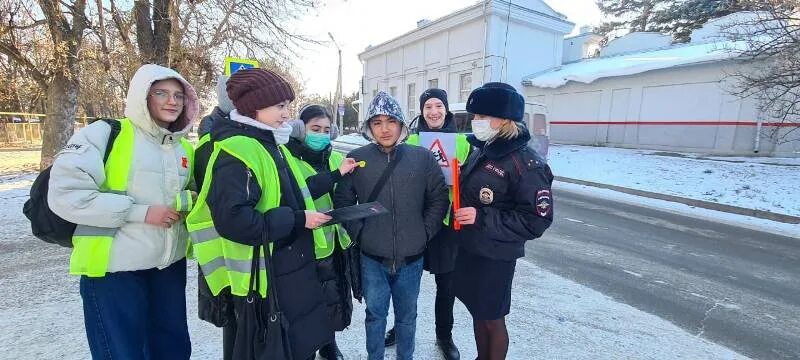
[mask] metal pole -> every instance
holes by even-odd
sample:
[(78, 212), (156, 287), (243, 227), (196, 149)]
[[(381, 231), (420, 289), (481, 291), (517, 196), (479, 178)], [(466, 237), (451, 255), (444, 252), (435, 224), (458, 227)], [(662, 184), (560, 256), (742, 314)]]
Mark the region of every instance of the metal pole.
[(343, 131), (343, 116), (339, 114), (339, 106), (340, 102), (343, 102), (342, 97), (342, 60), (341, 49), (333, 36), (331, 32), (327, 32), (330, 38), (336, 47), (338, 51), (338, 69), (336, 91), (336, 95), (334, 101), (334, 107), (336, 123), (340, 130)]
[(339, 112), (339, 108), (341, 105), (343, 110), (343, 106), (342, 81), (342, 53), (341, 49), (338, 49), (338, 59), (339, 63), (338, 67), (337, 88), (337, 110), (338, 126), (340, 130), (343, 130), (344, 124), (343, 114)]

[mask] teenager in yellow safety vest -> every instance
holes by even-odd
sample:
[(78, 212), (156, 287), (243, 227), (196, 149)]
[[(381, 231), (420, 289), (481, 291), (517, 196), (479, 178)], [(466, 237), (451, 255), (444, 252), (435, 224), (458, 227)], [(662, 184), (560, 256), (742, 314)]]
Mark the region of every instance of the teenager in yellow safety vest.
[[(345, 252), (350, 250), (351, 240), (347, 232), (340, 224), (322, 227), (326, 240), (324, 246), (316, 246), (317, 272), (323, 285), (329, 315), (335, 331), (342, 331), (350, 324), (352, 313), (351, 283), (357, 280), (360, 284), (360, 279), (354, 279), (350, 272), (350, 263)], [(303, 173), (306, 177), (338, 169), (344, 158), (342, 154), (332, 150), (331, 141), (338, 136), (338, 128), (331, 123), (332, 116), (326, 107), (314, 104), (303, 107), (298, 114), (299, 120), (292, 121), (293, 131), (290, 139), (286, 146), (299, 163)], [(326, 359), (342, 359), (343, 356), (334, 339), (331, 343), (320, 350), (320, 356)], [(318, 211), (326, 211), (333, 208), (331, 192), (320, 197), (314, 202)]]
[(48, 197), (50, 208), (59, 216), (76, 224), (69, 270), (71, 275), (79, 275), (86, 331), (92, 358), (155, 358), (188, 359), (191, 352), (186, 317), (185, 299), (187, 234), (181, 213), (190, 210), (194, 193), (186, 189), (192, 187), (193, 148), (185, 138), (199, 111), (196, 90), (174, 70), (155, 65), (144, 65), (133, 75), (127, 95), (124, 119), (119, 120), (120, 129), (106, 163), (103, 158), (111, 129), (108, 123), (98, 121), (78, 131), (56, 157), (51, 172)]
[[(232, 298), (229, 289), (225, 289), (215, 296), (210, 290), (205, 278), (202, 274), (202, 269), (198, 267), (197, 309), (199, 318), (216, 326), (222, 328), (222, 360), (234, 360), (232, 356), (237, 326), (235, 319), (234, 307)], [(218, 103), (210, 113), (202, 118), (198, 126), (198, 133), (199, 139), (195, 149), (195, 160), (194, 179), (198, 189), (202, 189), (202, 182), (209, 159), (213, 150), (213, 144), (210, 133), (214, 123), (229, 119), (229, 114), (234, 108), (233, 104), (228, 97), (226, 87), (228, 75), (220, 75), (217, 79), (216, 90)]]
[[(238, 325), (232, 358), (247, 360), (262, 356), (254, 342), (260, 338), (256, 333), (257, 318), (242, 318), (259, 312), (252, 306), (262, 306), (260, 313), (269, 313), (268, 301), (255, 301), (253, 297), (268, 298), (274, 290), (284, 318), (292, 326), (287, 329), (292, 355), (295, 359), (307, 359), (331, 340), (333, 334), (321, 286), (316, 273), (315, 246), (322, 246), (326, 241), (321, 225), (331, 218), (317, 211), (313, 198), (329, 192), (339, 177), (353, 170), (356, 165), (352, 159), (346, 159), (336, 172), (322, 173), (306, 179), (299, 164), (283, 145), (288, 141), (292, 129), (288, 122), (288, 105), (294, 98), (294, 93), (288, 82), (273, 72), (261, 69), (248, 69), (235, 72), (227, 81), (227, 92), (235, 108), (230, 114), (230, 119), (221, 119), (213, 125), (211, 136), (214, 149), (208, 162), (197, 203), (187, 218), (193, 252), (211, 292), (216, 296), (225, 288), (232, 294)], [(265, 255), (270, 251), (272, 263), (266, 264)], [(267, 283), (268, 274), (275, 282)], [(274, 273), (267, 274), (267, 264)]]
[[(457, 254), (457, 245), (450, 222), (450, 210), (443, 221), (445, 226), (431, 239), (426, 248), (424, 260), (424, 268), (435, 275), (436, 290), (435, 305), (435, 321), (437, 344), (446, 359), (459, 359), (460, 354), (452, 339), (454, 295), (451, 290), (450, 274), (454, 268)], [(410, 135), (406, 143), (414, 145), (420, 145), (420, 132), (457, 133), (455, 155), (461, 165), (470, 153), (471, 147), (464, 134), (458, 133), (457, 125), (448, 107), (447, 93), (441, 89), (432, 88), (425, 91), (419, 97), (420, 115), (415, 119), (417, 126), (414, 133)], [(387, 334), (385, 342), (387, 346), (395, 344), (395, 334), (393, 328)], [(451, 186), (450, 197), (452, 204), (452, 188)]]

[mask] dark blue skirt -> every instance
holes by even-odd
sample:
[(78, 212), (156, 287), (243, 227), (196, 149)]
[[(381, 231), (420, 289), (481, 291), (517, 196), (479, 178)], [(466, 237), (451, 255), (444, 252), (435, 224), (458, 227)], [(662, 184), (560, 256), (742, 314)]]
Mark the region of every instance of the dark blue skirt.
[(512, 282), (515, 270), (516, 260), (511, 261), (491, 259), (470, 252), (462, 248), (459, 251), (453, 276), (453, 287), (455, 295), (467, 308), (474, 320), (495, 320), (505, 317), (510, 311)]

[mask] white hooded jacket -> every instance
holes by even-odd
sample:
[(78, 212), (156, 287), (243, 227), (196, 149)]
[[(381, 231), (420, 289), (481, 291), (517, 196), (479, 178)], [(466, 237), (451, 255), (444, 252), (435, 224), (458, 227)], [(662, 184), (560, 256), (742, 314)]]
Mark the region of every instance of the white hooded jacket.
[[(184, 222), (179, 222), (167, 229), (144, 223), (149, 205), (165, 205), (174, 208), (176, 194), (187, 187), (191, 178), (190, 168), (184, 166), (183, 158), (188, 156), (181, 144), (181, 138), (185, 137), (199, 112), (198, 96), (192, 86), (178, 73), (170, 69), (155, 65), (143, 65), (131, 80), (126, 101), (125, 116), (130, 119), (135, 129), (133, 154), (126, 195), (100, 192), (99, 188), (105, 181), (103, 157), (111, 128), (106, 123), (98, 121), (78, 131), (58, 154), (52, 166), (49, 186), (48, 203), (52, 211), (69, 222), (97, 227), (119, 228), (112, 243), (108, 272), (131, 271), (166, 267), (183, 258), (187, 247), (188, 234)], [(157, 125), (151, 117), (147, 105), (147, 99), (150, 87), (154, 82), (171, 78), (181, 81), (186, 97), (184, 104), (183, 115), (173, 127), (180, 130), (172, 132)]]

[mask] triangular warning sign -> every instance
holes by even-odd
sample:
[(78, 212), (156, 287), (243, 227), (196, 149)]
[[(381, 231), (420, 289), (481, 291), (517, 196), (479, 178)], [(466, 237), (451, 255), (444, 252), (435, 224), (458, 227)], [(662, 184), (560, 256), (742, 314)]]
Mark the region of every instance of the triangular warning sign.
[(431, 151), (434, 157), (438, 163), (440, 167), (449, 167), (449, 161), (446, 153), (439, 139), (435, 139), (431, 146), (429, 150)]

